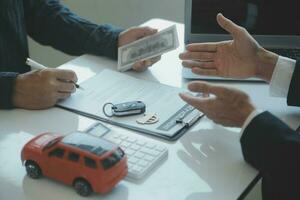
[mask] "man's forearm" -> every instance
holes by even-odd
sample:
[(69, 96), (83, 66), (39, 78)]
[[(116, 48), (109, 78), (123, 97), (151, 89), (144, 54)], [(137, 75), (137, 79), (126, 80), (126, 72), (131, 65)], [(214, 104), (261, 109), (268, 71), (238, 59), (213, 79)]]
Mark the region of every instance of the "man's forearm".
[(15, 80), (18, 75), (18, 73), (10, 72), (0, 72), (0, 109), (10, 109), (14, 107), (12, 100), (13, 93)]
[(91, 54), (102, 55), (113, 58), (117, 58), (117, 48), (118, 36), (122, 29), (117, 28), (107, 25), (100, 26), (81, 18), (73, 13), (67, 8), (60, 4), (59, 0), (28, 0), (24, 2), (26, 23), (28, 34), (41, 44), (50, 45), (59, 50), (72, 55), (80, 55), (86, 53)]

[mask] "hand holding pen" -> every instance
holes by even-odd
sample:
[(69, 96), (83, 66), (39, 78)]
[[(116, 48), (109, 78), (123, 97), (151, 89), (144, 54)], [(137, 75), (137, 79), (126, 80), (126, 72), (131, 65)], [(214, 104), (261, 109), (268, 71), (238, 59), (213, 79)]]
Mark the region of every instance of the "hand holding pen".
[[(48, 69), (47, 67), (29, 58), (27, 58), (26, 63), (28, 65), (33, 69), (40, 69), (40, 70), (44, 69)], [(84, 89), (81, 87), (76, 83), (71, 81), (72, 84), (73, 82), (75, 86), (77, 89)], [(68, 82), (70, 82), (69, 80), (65, 80)]]
[(58, 101), (66, 99), (72, 95), (76, 90), (75, 84), (77, 81), (77, 77), (74, 71), (70, 70), (62, 69), (57, 69), (47, 68), (43, 66), (37, 66), (37, 63), (33, 64), (32, 63), (29, 65), (35, 65), (34, 69), (43, 69), (41, 70), (35, 70), (27, 72), (28, 73), (19, 74), (14, 81), (14, 84), (12, 90), (12, 102), (14, 107), (22, 108), (27, 109), (43, 109), (51, 107), (55, 105)]

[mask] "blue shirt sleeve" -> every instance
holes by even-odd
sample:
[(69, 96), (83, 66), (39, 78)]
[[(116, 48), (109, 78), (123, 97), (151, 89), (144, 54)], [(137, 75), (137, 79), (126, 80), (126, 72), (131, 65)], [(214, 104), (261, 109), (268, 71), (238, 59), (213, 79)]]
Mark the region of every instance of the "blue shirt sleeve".
[(12, 98), (14, 87), (15, 80), (18, 75), (18, 73), (10, 72), (0, 72), (0, 109), (11, 109), (14, 107), (13, 103)]
[(64, 6), (57, 0), (23, 0), (27, 32), (36, 41), (44, 45), (49, 45), (68, 54), (74, 55), (91, 54), (105, 56), (115, 59), (117, 58), (117, 47), (119, 34), (123, 31), (122, 29), (108, 25), (97, 25), (86, 20), (72, 13), (68, 8)]

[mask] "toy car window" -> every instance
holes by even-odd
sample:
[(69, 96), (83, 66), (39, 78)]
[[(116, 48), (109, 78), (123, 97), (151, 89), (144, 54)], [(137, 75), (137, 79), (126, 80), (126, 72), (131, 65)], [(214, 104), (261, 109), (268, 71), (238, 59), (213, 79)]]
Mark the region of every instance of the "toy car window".
[(120, 148), (119, 148), (107, 158), (101, 161), (101, 163), (104, 169), (108, 169), (112, 167), (120, 161), (125, 154), (124, 153), (122, 149)]
[(78, 162), (80, 156), (79, 155), (79, 154), (71, 152), (68, 154), (68, 160), (76, 162)]
[(73, 133), (68, 135), (64, 137), (61, 141), (64, 144), (70, 145), (79, 149), (87, 151), (99, 156), (102, 155), (107, 152), (110, 151), (116, 147), (115, 145), (109, 142), (99, 138), (97, 138), (93, 136), (88, 134), (84, 134), (79, 132), (75, 132)]
[(88, 167), (96, 169), (95, 168), (97, 167), (96, 164), (95, 160), (92, 159), (87, 157), (84, 157), (85, 165)]
[(60, 148), (55, 148), (57, 149), (52, 150), (49, 154), (50, 157), (54, 156), (57, 157), (62, 158), (64, 154), (65, 150)]

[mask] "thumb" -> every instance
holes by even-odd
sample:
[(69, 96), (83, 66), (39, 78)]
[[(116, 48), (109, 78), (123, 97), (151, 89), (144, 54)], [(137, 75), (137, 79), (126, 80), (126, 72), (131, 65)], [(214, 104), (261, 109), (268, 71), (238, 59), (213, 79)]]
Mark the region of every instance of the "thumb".
[(139, 27), (132, 30), (132, 35), (136, 38), (140, 38), (155, 34), (156, 32), (157, 34), (157, 29), (155, 29), (148, 27)]
[(206, 82), (199, 81), (195, 81), (188, 84), (188, 89), (193, 92), (199, 92), (205, 94), (213, 94), (217, 96), (223, 95), (224, 89), (222, 86), (218, 86), (210, 84)]
[(234, 37), (237, 35), (241, 28), (241, 27), (237, 25), (233, 22), (227, 18), (225, 17), (220, 13), (217, 16), (217, 21), (218, 23), (222, 28), (228, 32)]

